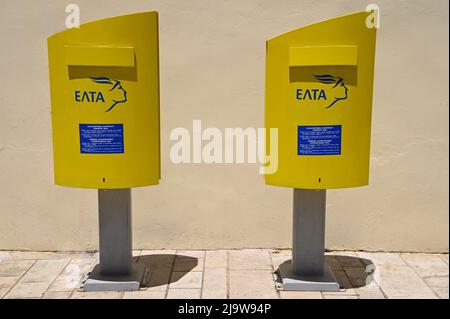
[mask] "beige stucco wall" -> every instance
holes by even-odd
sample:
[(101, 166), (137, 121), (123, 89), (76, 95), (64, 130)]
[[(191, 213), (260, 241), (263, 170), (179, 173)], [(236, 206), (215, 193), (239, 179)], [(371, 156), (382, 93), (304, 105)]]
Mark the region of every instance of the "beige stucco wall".
[[(154, 1), (122, 0), (70, 1), (1, 0), (0, 9), (0, 249), (80, 250), (97, 248), (97, 195), (95, 190), (71, 189), (53, 185), (52, 151), (46, 37), (64, 28), (65, 5), (73, 1), (81, 5), (81, 22), (138, 11), (158, 10), (160, 14), (162, 177), (160, 186), (133, 190), (134, 244), (135, 248), (199, 248), (290, 247), (292, 190), (265, 186), (256, 165), (173, 165), (169, 159), (171, 129), (179, 126), (191, 128), (193, 119), (201, 119), (204, 126), (229, 127), (259, 127), (263, 126), (265, 40), (288, 30), (313, 22), (365, 9), (366, 1), (246, 0), (211, 1), (207, 0), (168, 0)], [(344, 249), (432, 251), (448, 251), (448, 112), (448, 1), (444, 0), (378, 1), (382, 14), (377, 49), (372, 138), (371, 180), (369, 187), (328, 191), (327, 248)]]

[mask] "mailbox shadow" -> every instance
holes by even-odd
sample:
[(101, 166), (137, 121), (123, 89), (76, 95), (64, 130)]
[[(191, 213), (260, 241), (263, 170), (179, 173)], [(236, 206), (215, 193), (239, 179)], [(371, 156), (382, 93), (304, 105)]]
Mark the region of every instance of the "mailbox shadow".
[[(339, 283), (341, 289), (361, 288), (368, 285), (372, 282), (376, 268), (374, 264), (371, 260), (351, 256), (339, 255), (326, 255), (325, 258), (326, 263), (330, 268), (334, 274), (338, 283)], [(281, 284), (281, 281), (279, 269), (284, 267), (293, 262), (290, 260), (285, 260), (275, 272), (277, 276), (276, 282)]]
[(137, 67), (114, 67), (92, 66), (68, 66), (68, 75), (70, 80), (77, 79), (88, 79), (93, 76), (105, 76), (113, 79), (122, 80), (133, 81), (137, 81)]
[(316, 82), (318, 81), (314, 78), (314, 74), (327, 74), (331, 73), (335, 76), (339, 76), (343, 78), (346, 84), (353, 86), (357, 86), (357, 68), (353, 66), (334, 66), (330, 68), (329, 66), (309, 66), (305, 67), (291, 67), (289, 70), (289, 82)]
[(79, 79), (88, 79), (93, 76), (98, 76), (107, 77), (118, 80), (134, 81), (135, 83), (137, 80), (137, 65), (136, 56), (134, 57), (135, 67), (109, 66), (84, 66), (68, 65), (68, 75), (70, 80)]
[(182, 278), (195, 268), (198, 264), (198, 259), (190, 256), (167, 254), (152, 254), (148, 255), (142, 255), (133, 259), (137, 262), (145, 264), (148, 270), (147, 275), (143, 283), (143, 286), (149, 288), (161, 286), (176, 282)]

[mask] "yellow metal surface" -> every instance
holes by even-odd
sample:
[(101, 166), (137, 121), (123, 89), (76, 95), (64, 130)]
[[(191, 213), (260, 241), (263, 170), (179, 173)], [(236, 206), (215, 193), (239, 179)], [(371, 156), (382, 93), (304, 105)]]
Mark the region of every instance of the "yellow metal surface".
[(289, 50), (289, 66), (318, 66), (329, 65), (327, 66), (336, 65), (351, 65), (349, 66), (357, 65), (357, 46), (307, 46), (305, 47), (291, 47)]
[(159, 77), (158, 36), (158, 17), (156, 12), (146, 12), (105, 19), (84, 24), (77, 29), (71, 29), (56, 34), (48, 38), (48, 47), (51, 91), (54, 170), (56, 184), (73, 187), (106, 189), (111, 188), (126, 188), (158, 184), (160, 175)]
[(133, 67), (135, 66), (135, 55), (133, 47), (116, 47), (94, 46), (65, 46), (66, 65), (71, 66), (90, 66)]
[[(312, 189), (344, 188), (367, 185), (369, 177), (369, 166), (372, 102), (376, 29), (366, 27), (367, 12), (361, 12), (306, 26), (289, 32), (267, 41), (266, 52), (265, 128), (278, 128), (278, 169), (275, 173), (265, 175), (266, 184), (286, 187)], [(268, 150), (270, 137), (267, 133), (266, 145)]]

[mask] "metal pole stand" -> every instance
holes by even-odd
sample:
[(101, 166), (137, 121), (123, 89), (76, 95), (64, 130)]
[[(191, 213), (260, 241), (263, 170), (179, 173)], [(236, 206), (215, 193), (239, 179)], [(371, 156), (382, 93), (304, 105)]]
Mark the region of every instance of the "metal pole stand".
[(141, 263), (132, 263), (132, 235), (131, 212), (131, 189), (98, 189), (99, 216), (99, 264), (97, 264), (89, 275), (83, 286), (83, 291), (134, 291), (138, 290), (146, 271), (145, 265)]
[(325, 244), (325, 230), (326, 190), (294, 189), (293, 196), (293, 241), (292, 264), (285, 263), (280, 266), (280, 273), (284, 290), (311, 291), (339, 291), (339, 285), (334, 275), (326, 263), (324, 258)]

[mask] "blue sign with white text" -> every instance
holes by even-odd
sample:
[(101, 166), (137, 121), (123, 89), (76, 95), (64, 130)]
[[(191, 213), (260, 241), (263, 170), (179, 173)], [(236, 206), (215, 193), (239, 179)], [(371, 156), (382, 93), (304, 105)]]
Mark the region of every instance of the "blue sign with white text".
[(298, 126), (298, 136), (297, 155), (341, 155), (341, 138), (342, 134), (341, 129), (341, 125), (332, 125), (328, 126)]
[(124, 147), (123, 124), (79, 124), (80, 146), (80, 154), (107, 154), (124, 153)]

